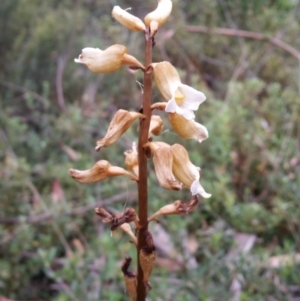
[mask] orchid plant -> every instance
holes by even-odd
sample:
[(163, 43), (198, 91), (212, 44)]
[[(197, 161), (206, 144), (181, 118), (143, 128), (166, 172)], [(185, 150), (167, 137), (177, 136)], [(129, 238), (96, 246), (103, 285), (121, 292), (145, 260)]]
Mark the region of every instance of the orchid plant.
[[(90, 183), (104, 180), (109, 177), (126, 176), (137, 182), (138, 191), (138, 209), (130, 208), (119, 214), (111, 214), (103, 208), (95, 208), (96, 213), (100, 216), (103, 222), (110, 224), (111, 230), (120, 229), (127, 233), (130, 237), (137, 250), (138, 267), (136, 273), (128, 270), (132, 259), (127, 256), (122, 266), (127, 291), (131, 301), (142, 301), (146, 299), (147, 292), (151, 287), (149, 280), (155, 261), (155, 247), (152, 236), (148, 229), (148, 223), (163, 215), (188, 213), (196, 209), (199, 203), (199, 195), (204, 198), (212, 196), (204, 190), (200, 183), (200, 168), (191, 162), (187, 150), (180, 144), (170, 145), (162, 141), (153, 141), (152, 135), (158, 136), (162, 133), (163, 122), (160, 116), (152, 114), (156, 110), (162, 110), (167, 113), (171, 124), (175, 132), (180, 136), (187, 139), (193, 139), (200, 142), (208, 138), (208, 132), (206, 128), (194, 120), (195, 116), (194, 111), (198, 111), (199, 105), (207, 99), (204, 94), (187, 85), (183, 84), (175, 67), (169, 62), (152, 62), (152, 51), (155, 44), (155, 35), (160, 28), (166, 22), (172, 11), (172, 0), (158, 0), (157, 8), (144, 17), (144, 22), (118, 6), (113, 7), (112, 16), (121, 24), (130, 30), (142, 32), (145, 37), (145, 60), (144, 65), (133, 56), (127, 53), (127, 48), (122, 45), (113, 45), (104, 50), (92, 48), (84, 48), (75, 63), (85, 64), (91, 72), (100, 73), (112, 72), (126, 65), (135, 70), (141, 70), (144, 75), (144, 84), (142, 109), (138, 112), (119, 109), (113, 118), (105, 136), (96, 143), (96, 151), (100, 151), (101, 147), (109, 147), (116, 142), (135, 120), (139, 119), (139, 133), (138, 144), (133, 143), (132, 148), (124, 152), (126, 169), (118, 166), (114, 166), (106, 160), (99, 160), (92, 168), (85, 170), (69, 169), (70, 176), (80, 183)], [(188, 202), (178, 200), (166, 205), (148, 217), (148, 191), (147, 180), (148, 176), (147, 161), (152, 158), (154, 165), (156, 176), (161, 187), (168, 190), (180, 190), (185, 187), (189, 189), (191, 196)], [(151, 97), (152, 79), (153, 78), (165, 101), (153, 103)], [(130, 223), (134, 225), (136, 231), (132, 230)]]

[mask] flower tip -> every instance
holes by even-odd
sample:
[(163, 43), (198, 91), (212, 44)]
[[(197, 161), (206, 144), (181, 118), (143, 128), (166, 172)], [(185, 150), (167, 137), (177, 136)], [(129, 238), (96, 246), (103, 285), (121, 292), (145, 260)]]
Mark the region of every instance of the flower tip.
[(201, 185), (198, 180), (195, 180), (192, 184), (190, 188), (190, 190), (192, 194), (192, 195), (196, 195), (199, 194), (204, 198), (210, 198), (211, 196), (211, 194), (207, 193)]
[(170, 99), (172, 100), (169, 100), (166, 106), (165, 111), (169, 113), (175, 113), (176, 111), (176, 103), (175, 99)]

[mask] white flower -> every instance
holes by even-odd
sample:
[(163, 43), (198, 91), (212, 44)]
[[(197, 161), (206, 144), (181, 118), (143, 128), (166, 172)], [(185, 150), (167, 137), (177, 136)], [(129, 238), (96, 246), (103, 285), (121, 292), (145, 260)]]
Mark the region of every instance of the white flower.
[(165, 111), (169, 113), (176, 113), (181, 115), (190, 120), (195, 117), (194, 111), (198, 110), (200, 104), (204, 102), (206, 98), (203, 93), (187, 85), (182, 84), (178, 73), (174, 66), (168, 62), (164, 61), (165, 62), (155, 63), (152, 64), (154, 76), (155, 81), (160, 91), (163, 95), (166, 100), (168, 100), (167, 105)]

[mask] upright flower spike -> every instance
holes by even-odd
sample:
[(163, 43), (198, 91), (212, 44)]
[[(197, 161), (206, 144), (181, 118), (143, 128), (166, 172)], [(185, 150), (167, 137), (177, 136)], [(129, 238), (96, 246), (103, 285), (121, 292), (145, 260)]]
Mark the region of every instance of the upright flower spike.
[(204, 189), (199, 182), (200, 178), (200, 168), (195, 166), (190, 160), (188, 153), (182, 145), (178, 144), (171, 145), (171, 149), (173, 156), (173, 172), (177, 179), (183, 183), (186, 187), (190, 188), (192, 195), (200, 194), (203, 198), (207, 198), (211, 197), (211, 194), (206, 193)]
[(97, 141), (96, 150), (96, 151), (100, 151), (101, 147), (107, 147), (117, 141), (136, 119), (146, 117), (142, 114), (137, 112), (130, 112), (125, 110), (119, 109), (116, 113), (111, 121), (105, 137)]
[(126, 289), (130, 298), (131, 301), (136, 301), (137, 289), (137, 282), (136, 275), (132, 272), (128, 271), (130, 265), (132, 260), (130, 257), (126, 257), (122, 265), (122, 270), (124, 277)]
[(160, 91), (166, 100), (168, 101), (166, 106), (165, 111), (169, 113), (176, 113), (181, 115), (189, 120), (193, 119), (195, 116), (194, 111), (198, 110), (200, 104), (205, 101), (206, 97), (203, 93), (187, 85), (182, 84), (178, 73), (174, 66), (165, 60), (164, 62), (154, 63), (152, 65), (154, 75), (154, 79)]
[(115, 71), (120, 68), (123, 64), (127, 64), (134, 67), (144, 69), (144, 66), (135, 58), (127, 53), (127, 48), (122, 45), (116, 44), (111, 46), (104, 50), (97, 48), (93, 48), (89, 47), (82, 49), (82, 53), (79, 55), (78, 59), (73, 59), (77, 63), (85, 64), (88, 68), (90, 70), (95, 73), (107, 73)]
[(123, 175), (127, 176), (131, 179), (137, 181), (138, 181), (138, 176), (134, 175), (122, 168), (117, 166), (111, 166), (111, 165), (108, 161), (104, 160), (100, 160), (90, 169), (81, 171), (83, 170), (70, 169), (69, 172), (70, 176), (80, 183), (91, 183), (100, 181), (105, 179), (109, 177), (114, 177)]
[(148, 231), (145, 232), (146, 240), (146, 246), (145, 246), (140, 250), (139, 257), (140, 264), (143, 271), (143, 281), (147, 290), (151, 290), (151, 286), (149, 282), (149, 278), (153, 269), (155, 261), (156, 256), (155, 255), (155, 247), (153, 241), (152, 234)]
[(135, 175), (139, 176), (139, 171), (138, 158), (138, 154), (136, 144), (137, 143), (133, 142), (132, 147), (132, 149), (128, 150), (127, 149), (124, 153), (125, 157), (125, 165), (126, 167), (129, 171), (133, 171)]
[(156, 9), (150, 13), (145, 16), (144, 20), (146, 25), (150, 27), (152, 36), (154, 35), (158, 28), (160, 28), (167, 20), (171, 13), (172, 9), (172, 1), (170, 0), (158, 0), (158, 4)]
[(164, 188), (170, 190), (182, 190), (182, 183), (176, 180), (172, 171), (173, 161), (173, 157), (170, 145), (162, 142), (149, 142), (143, 147), (149, 147), (153, 156), (153, 161), (157, 178), (160, 185)]
[(115, 19), (117, 21), (122, 25), (127, 28), (134, 31), (145, 31), (146, 27), (142, 20), (134, 16), (121, 8), (119, 7), (121, 6), (114, 6), (113, 10), (112, 11), (112, 15)]

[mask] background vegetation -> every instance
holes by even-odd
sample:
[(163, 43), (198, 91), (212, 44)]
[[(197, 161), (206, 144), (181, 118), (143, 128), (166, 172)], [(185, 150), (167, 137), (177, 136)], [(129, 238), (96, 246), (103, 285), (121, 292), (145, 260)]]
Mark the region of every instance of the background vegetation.
[[(268, 42), (268, 38), (277, 38), (300, 51), (300, 3), (295, 0), (200, 0), (174, 1), (172, 17), (157, 36), (154, 61), (169, 60), (180, 70), (183, 81), (205, 92), (208, 100), (201, 106), (196, 119), (208, 128), (210, 137), (200, 145), (194, 141), (185, 141), (175, 135), (166, 119), (164, 139), (171, 143), (177, 142), (187, 146), (193, 162), (202, 168), (201, 183), (213, 197), (203, 201), (198, 211), (186, 216), (166, 217), (160, 225), (151, 224), (158, 251), (157, 266), (152, 277), (152, 289), (148, 300), (194, 301), (199, 300), (284, 300), (293, 301), (300, 300), (300, 185), (300, 105), (300, 60), (284, 49)], [(126, 206), (136, 206), (136, 185), (125, 178), (108, 180), (94, 185), (79, 185), (68, 176), (68, 169), (72, 167), (85, 169), (101, 158), (124, 167), (123, 153), (137, 138), (136, 127), (131, 128), (117, 144), (98, 153), (94, 152), (95, 141), (104, 135), (110, 119), (118, 108), (138, 110), (141, 104), (141, 73), (131, 73), (125, 68), (105, 76), (93, 74), (72, 61), (85, 46), (105, 48), (115, 43), (126, 44), (130, 53), (143, 60), (143, 35), (125, 30), (110, 17), (113, 5), (132, 8), (131, 12), (141, 18), (156, 6), (156, 1), (54, 0), (2, 0), (0, 7), (0, 104), (0, 294), (10, 299), (67, 301), (126, 300), (120, 267), (123, 257), (130, 255), (135, 259), (135, 252), (127, 237), (117, 231), (112, 235), (93, 212), (96, 203), (112, 210), (122, 210)], [(187, 200), (188, 190), (178, 193), (166, 191), (159, 187), (153, 173), (150, 180), (150, 213), (177, 199)], [(247, 39), (235, 36), (231, 37), (212, 33), (203, 34), (189, 31), (187, 25), (237, 29), (265, 34), (265, 40)], [(161, 101), (160, 93), (155, 89), (153, 101)]]

